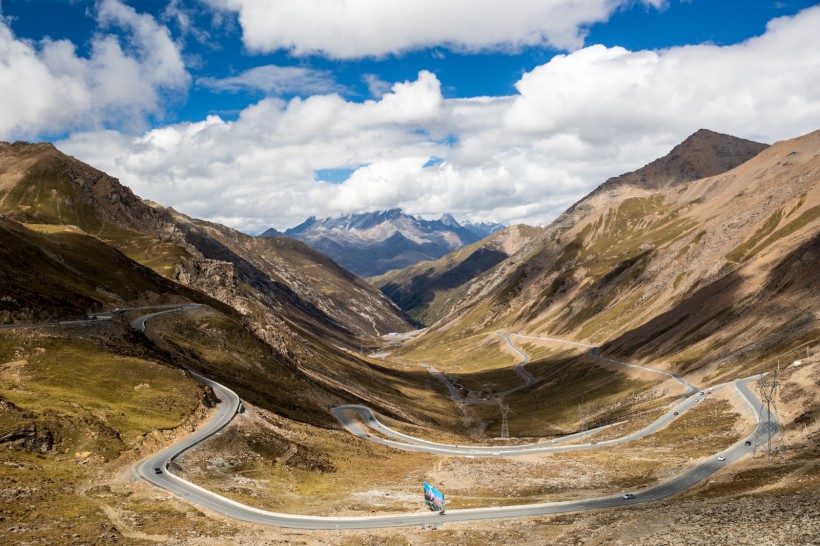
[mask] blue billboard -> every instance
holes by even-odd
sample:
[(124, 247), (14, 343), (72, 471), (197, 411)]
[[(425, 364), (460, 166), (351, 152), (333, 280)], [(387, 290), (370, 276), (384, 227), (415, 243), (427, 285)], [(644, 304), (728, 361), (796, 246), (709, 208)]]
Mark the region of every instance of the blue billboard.
[(424, 482), (424, 492), (425, 504), (430, 510), (444, 512), (445, 507), (443, 494), (426, 482)]

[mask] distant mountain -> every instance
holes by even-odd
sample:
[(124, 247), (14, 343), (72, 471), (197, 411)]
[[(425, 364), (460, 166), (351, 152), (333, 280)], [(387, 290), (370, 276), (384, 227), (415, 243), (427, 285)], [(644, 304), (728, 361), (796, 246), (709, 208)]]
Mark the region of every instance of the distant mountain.
[(482, 238), (460, 224), (447, 213), (437, 220), (429, 220), (405, 214), (400, 208), (383, 211), (348, 215), (336, 218), (317, 219), (313, 216), (300, 225), (285, 231), (284, 235), (304, 242), (327, 255), (346, 269), (363, 277), (375, 276), (390, 270), (403, 268), (423, 260), (434, 260), (454, 250), (478, 241)]
[(271, 227), (262, 233), (257, 236), (262, 237), (277, 237), (282, 235), (282, 232), (279, 231)]
[(467, 221), (462, 224), (462, 226), (473, 233), (481, 239), (488, 237), (493, 234), (504, 229), (509, 226), (504, 224), (493, 222), (484, 222), (474, 223)]

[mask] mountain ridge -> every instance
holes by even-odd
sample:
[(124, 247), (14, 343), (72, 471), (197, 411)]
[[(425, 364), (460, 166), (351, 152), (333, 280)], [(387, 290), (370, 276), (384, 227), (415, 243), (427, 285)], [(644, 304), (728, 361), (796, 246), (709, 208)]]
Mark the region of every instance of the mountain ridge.
[[(350, 344), (356, 335), (369, 336), (410, 329), (412, 325), (391, 302), (378, 291), (306, 246), (296, 245), (280, 238), (254, 238), (220, 225), (190, 218), (172, 209), (141, 199), (116, 179), (59, 151), (52, 144), (0, 143), (0, 211), (15, 220), (27, 223), (74, 225), (116, 247), (137, 261), (154, 268), (168, 278), (197, 288), (250, 314), (253, 308), (264, 309), (270, 320), (269, 326), (259, 326), (259, 333), (271, 339), (278, 337), (282, 319), (312, 330), (316, 328), (338, 342)], [(311, 272), (307, 275), (295, 275), (277, 264), (283, 262), (304, 264)]]
[[(431, 319), (437, 320), (465, 302), (470, 294), (484, 293), (486, 286), (494, 286), (493, 278), (502, 279), (527, 259), (527, 255), (543, 250), (593, 211), (627, 197), (687, 183), (704, 173), (717, 174), (743, 163), (767, 148), (766, 145), (704, 129), (700, 129), (675, 146), (669, 153), (636, 170), (608, 179), (567, 209), (537, 235), (533, 233), (526, 243), (484, 271), (475, 270), (461, 286), (450, 286), (440, 293), (440, 279), (449, 277), (452, 269), (462, 267), (463, 252), (455, 252), (431, 263), (425, 270), (419, 267), (410, 267), (400, 272), (391, 272), (373, 279), (374, 283), (415, 318), (429, 324)], [(438, 302), (436, 311), (428, 315), (423, 302)], [(448, 301), (450, 308), (441, 304), (442, 300)], [(536, 275), (536, 271), (527, 274)]]
[(370, 279), (371, 283), (378, 287), (412, 318), (426, 325), (431, 325), (446, 315), (449, 309), (447, 304), (458, 299), (458, 294), (473, 281), (538, 238), (543, 229), (524, 225), (515, 225), (493, 233), (481, 240), (452, 252), (436, 260), (422, 261), (400, 270), (393, 270)]
[[(758, 360), (818, 333), (805, 309), (807, 302), (817, 302), (818, 277), (807, 273), (817, 265), (816, 245), (820, 222), (820, 130), (770, 146), (758, 145), (760, 152), (726, 172), (688, 182), (686, 172), (676, 181), (663, 180), (646, 183), (605, 183), (546, 228), (540, 242), (503, 261), (465, 288), (446, 316), (413, 344), (443, 343), (457, 333), (504, 327), (538, 335), (554, 335), (602, 345), (609, 355), (660, 361), (678, 373), (710, 374), (709, 381), (739, 373), (738, 354), (750, 353)], [(794, 268), (801, 271), (788, 283), (781, 278)], [(762, 291), (767, 285), (781, 288)], [(623, 175), (621, 181), (637, 178)]]
[(651, 191), (667, 188), (725, 172), (750, 159), (768, 147), (768, 145), (705, 129), (700, 129), (673, 148), (670, 152), (640, 168), (608, 179), (597, 187), (589, 194), (572, 205), (549, 225), (562, 231), (577, 222), (578, 218), (605, 201), (615, 199), (632, 189)]

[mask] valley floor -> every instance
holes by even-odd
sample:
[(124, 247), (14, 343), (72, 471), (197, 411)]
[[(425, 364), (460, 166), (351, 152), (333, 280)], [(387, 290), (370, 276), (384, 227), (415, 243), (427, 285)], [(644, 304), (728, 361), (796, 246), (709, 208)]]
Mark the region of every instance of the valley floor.
[[(118, 404), (145, 404), (147, 396), (161, 396), (159, 382), (180, 372), (131, 357), (132, 373), (93, 388), (113, 393), (107, 404), (99, 407), (71, 377), (52, 374), (54, 360), (80, 343), (50, 332), (42, 334), (3, 334), (19, 347), (8, 347), (0, 371), (3, 388), (4, 419), (19, 419), (21, 423), (36, 413), (42, 422), (58, 410), (78, 421), (78, 428), (58, 428), (69, 451), (54, 454), (36, 453), (12, 441), (0, 445), (0, 525), (3, 539), (18, 544), (371, 544), (549, 544), (570, 545), (627, 544), (816, 544), (820, 535), (820, 430), (817, 419), (820, 364), (814, 357), (782, 373), (781, 418), (787, 426), (782, 452), (770, 460), (759, 455), (722, 470), (695, 488), (663, 502), (585, 513), (466, 523), (443, 522), (438, 528), (406, 528), (372, 531), (301, 531), (243, 524), (205, 510), (149, 485), (132, 472), (135, 461), (193, 429), (210, 413), (195, 382), (185, 381), (185, 392), (190, 408), (166, 424), (164, 433), (142, 437), (140, 431), (154, 429), (163, 412), (111, 412)], [(346, 433), (298, 423), (252, 405), (225, 430), (185, 456), (180, 462), (182, 476), (224, 495), (261, 508), (290, 513), (348, 515), (422, 510), (420, 484), (424, 479), (446, 487), (451, 508), (557, 500), (628, 491), (673, 474), (742, 437), (751, 427), (732, 390), (717, 391), (655, 436), (613, 448), (580, 453), (509, 459), (468, 459), (402, 452), (353, 437)], [(130, 432), (134, 438), (112, 435), (110, 456), (102, 457), (84, 446), (94, 446), (111, 427)], [(59, 403), (32, 405), (57, 384), (62, 389)], [(102, 341), (82, 345), (84, 353), (105, 349)], [(544, 360), (534, 368), (536, 375), (553, 372)], [(98, 425), (100, 433), (86, 437), (76, 432)], [(156, 398), (160, 405), (172, 404), (174, 389), (168, 388), (171, 398)], [(86, 367), (97, 366), (98, 356), (84, 360)], [(608, 429), (597, 438), (618, 433)], [(146, 357), (157, 357), (146, 348)]]

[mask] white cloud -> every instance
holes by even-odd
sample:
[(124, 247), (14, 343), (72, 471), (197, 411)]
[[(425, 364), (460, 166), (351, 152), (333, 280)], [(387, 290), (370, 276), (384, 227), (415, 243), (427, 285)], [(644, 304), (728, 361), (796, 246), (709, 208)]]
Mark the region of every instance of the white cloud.
[(162, 12), (162, 20), (174, 24), (179, 31), (183, 40), (190, 36), (197, 42), (201, 44), (215, 46), (214, 41), (211, 35), (208, 31), (198, 27), (194, 21), (200, 9), (208, 9), (205, 7), (194, 7), (185, 4), (185, 0), (170, 0)]
[[(478, 50), (490, 48), (515, 49), (523, 46), (544, 45), (571, 50), (582, 46), (586, 26), (596, 22), (605, 21), (612, 11), (632, 0), (454, 0), (310, 0), (205, 0), (210, 4), (221, 9), (236, 12), (243, 30), (243, 40), (249, 49), (259, 51), (289, 50), (298, 55), (317, 53), (333, 58), (353, 58), (383, 55), (437, 45), (441, 45), (460, 50)], [(660, 7), (665, 4), (665, 0), (641, 0), (644, 4)]]
[[(796, 136), (820, 128), (820, 8), (811, 8), (794, 17), (772, 20), (763, 36), (732, 46), (698, 45), (658, 51), (637, 51), (591, 46), (554, 59), (521, 77), (515, 96), (444, 100), (437, 77), (422, 71), (416, 81), (397, 83), (380, 99), (356, 103), (331, 94), (287, 101), (269, 98), (245, 109), (234, 123), (212, 117), (202, 122), (164, 127), (135, 138), (111, 132), (78, 134), (57, 145), (122, 179), (139, 194), (198, 217), (228, 220), (233, 226), (254, 233), (269, 227), (287, 228), (312, 215), (323, 216), (401, 206), (411, 214), (438, 215), (445, 212), (475, 220), (546, 223), (605, 179), (637, 168), (662, 155), (700, 127), (766, 142)], [(357, 168), (343, 184), (334, 185), (315, 180), (316, 169)], [(443, 158), (444, 162), (425, 167), (431, 157)]]
[(158, 24), (151, 16), (137, 13), (134, 9), (114, 0), (104, 0), (97, 5), (97, 21), (100, 29), (118, 28), (124, 31), (128, 41), (124, 44), (114, 35), (99, 34), (92, 41), (89, 57), (78, 56), (74, 44), (69, 41), (45, 39), (37, 43), (16, 38), (5, 21), (0, 19), (0, 138), (21, 137), (82, 127), (114, 126), (136, 128), (142, 126), (145, 115), (160, 113), (163, 100), (169, 95), (183, 92), (187, 87), (189, 79), (177, 47), (164, 26)]
[(259, 91), (269, 95), (297, 94), (302, 96), (309, 95), (334, 93), (344, 91), (344, 87), (338, 84), (329, 71), (316, 70), (304, 67), (268, 65), (264, 65), (247, 70), (236, 76), (221, 78), (204, 77), (197, 79), (197, 84), (215, 91), (222, 92)]
[(382, 80), (377, 76), (373, 74), (363, 74), (362, 79), (366, 84), (370, 93), (373, 98), (380, 98), (390, 90), (391, 86), (390, 82)]

